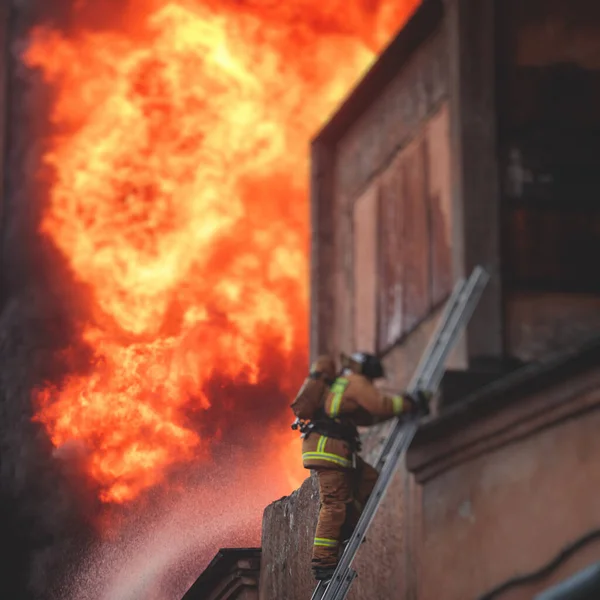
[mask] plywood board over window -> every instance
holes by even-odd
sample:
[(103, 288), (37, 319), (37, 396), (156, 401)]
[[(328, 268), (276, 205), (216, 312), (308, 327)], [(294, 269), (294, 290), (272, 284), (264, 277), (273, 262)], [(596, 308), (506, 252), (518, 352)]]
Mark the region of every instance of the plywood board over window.
[(431, 247), (431, 293), (433, 305), (443, 301), (451, 290), (453, 285), (451, 245), (452, 230), (451, 211), (451, 168), (449, 146), (449, 123), (447, 106), (445, 104), (440, 110), (427, 124), (428, 197), (430, 205)]
[(431, 252), (430, 211), (428, 191), (427, 139), (420, 135), (405, 151), (402, 167), (402, 201), (404, 225), (403, 229), (404, 263), (404, 281), (405, 293), (404, 322), (407, 330), (413, 328), (431, 309)]
[(443, 107), (430, 120), (417, 137), (395, 157), (380, 179), (378, 255), (378, 314), (377, 347), (380, 351), (388, 348), (425, 318), (435, 306), (446, 298), (452, 288), (451, 233), (451, 190), (448, 117), (447, 109)]
[(355, 202), (353, 217), (354, 241), (353, 253), (354, 257), (354, 345), (356, 349), (367, 351), (374, 351), (376, 344), (376, 323), (377, 267), (377, 248), (378, 226), (377, 220), (378, 194), (378, 189), (375, 183)]
[(378, 350), (388, 347), (398, 339), (404, 330), (404, 263), (403, 259), (404, 251), (403, 243), (404, 237), (404, 219), (402, 213), (402, 166), (403, 156), (399, 154), (382, 176), (381, 181), (379, 208), (378, 273), (378, 291), (377, 346)]

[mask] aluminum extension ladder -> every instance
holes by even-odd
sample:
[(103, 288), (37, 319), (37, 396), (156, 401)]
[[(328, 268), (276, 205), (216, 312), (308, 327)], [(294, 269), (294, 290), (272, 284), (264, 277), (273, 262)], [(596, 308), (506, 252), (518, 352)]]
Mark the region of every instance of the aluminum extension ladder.
[[(377, 482), (352, 535), (344, 550), (341, 558), (331, 580), (327, 582), (319, 582), (310, 600), (344, 600), (357, 573), (351, 568), (352, 563), (399, 464), (401, 457), (410, 444), (418, 428), (420, 415), (407, 419), (396, 419), (379, 457), (376, 465), (379, 475)], [(419, 389), (436, 392), (442, 378), (447, 357), (470, 319), (489, 280), (489, 274), (479, 265), (473, 271), (468, 280), (462, 279), (457, 282), (446, 304), (444, 311), (407, 389), (408, 393), (414, 392)]]

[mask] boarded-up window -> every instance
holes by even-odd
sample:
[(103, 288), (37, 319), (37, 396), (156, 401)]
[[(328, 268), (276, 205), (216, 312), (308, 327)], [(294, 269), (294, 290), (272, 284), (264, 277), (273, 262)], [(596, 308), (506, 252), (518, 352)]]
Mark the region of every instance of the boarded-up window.
[(426, 140), (420, 137), (403, 153), (402, 176), (403, 185), (401, 191), (404, 226), (403, 246), (404, 280), (405, 299), (404, 308), (404, 324), (406, 329), (412, 329), (431, 309), (431, 291), (430, 287), (431, 275), (431, 254), (430, 210), (426, 175), (427, 171), (426, 158)]
[(374, 185), (357, 200), (354, 209), (354, 220), (353, 224), (354, 236), (354, 348), (366, 351), (375, 351), (376, 313), (377, 275), (377, 187)]
[(404, 267), (402, 258), (405, 252), (404, 245), (404, 227), (405, 221), (402, 212), (401, 192), (403, 184), (402, 175), (402, 156), (399, 156), (383, 175), (380, 193), (379, 217), (380, 229), (379, 245), (378, 320), (377, 345), (379, 349), (385, 348), (401, 335), (405, 327), (403, 318), (404, 308)]
[(448, 126), (447, 111), (443, 109), (427, 125), (420, 136), (398, 154), (381, 178), (379, 217), (379, 259), (377, 347), (380, 351), (390, 346), (427, 316), (435, 305), (446, 297), (452, 286), (450, 243), (450, 174)]

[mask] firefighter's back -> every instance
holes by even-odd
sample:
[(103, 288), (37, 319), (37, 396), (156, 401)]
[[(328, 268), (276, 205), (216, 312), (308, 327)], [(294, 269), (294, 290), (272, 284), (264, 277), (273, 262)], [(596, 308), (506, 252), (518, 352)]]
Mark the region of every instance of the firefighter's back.
[(338, 419), (351, 422), (354, 426), (369, 426), (373, 424), (375, 415), (380, 414), (381, 394), (369, 379), (358, 373), (349, 373), (337, 378), (333, 384), (330, 391), (325, 400), (325, 413), (331, 418)]

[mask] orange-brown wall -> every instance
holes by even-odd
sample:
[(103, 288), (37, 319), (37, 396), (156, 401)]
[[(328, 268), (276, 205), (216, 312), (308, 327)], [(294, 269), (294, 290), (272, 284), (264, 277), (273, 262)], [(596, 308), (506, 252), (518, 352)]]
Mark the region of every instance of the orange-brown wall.
[[(456, 431), (443, 441), (446, 454), (462, 440), (480, 448), (466, 453), (458, 464), (424, 482), (421, 489), (421, 536), (418, 549), (419, 563), (417, 588), (419, 600), (473, 600), (509, 578), (537, 570), (556, 556), (564, 547), (589, 531), (600, 527), (600, 505), (597, 492), (600, 488), (600, 471), (598, 464), (600, 450), (600, 367), (522, 399), (517, 405)], [(534, 585), (517, 588), (512, 592), (499, 596), (497, 600), (525, 600), (559, 580), (600, 559), (600, 540), (576, 554), (558, 570)], [(508, 425), (510, 432), (504, 434), (503, 446), (493, 450), (489, 443)]]
[[(475, 600), (492, 588), (513, 577), (539, 569), (556, 556), (561, 549), (594, 528), (600, 528), (600, 505), (597, 492), (600, 488), (600, 435), (600, 368), (594, 367), (558, 382), (540, 383), (538, 391), (524, 395), (504, 407), (499, 401), (488, 416), (470, 419), (470, 423), (442, 431), (427, 444), (419, 444), (409, 452), (408, 463), (416, 476), (402, 468), (392, 484), (354, 564), (359, 574), (348, 597), (352, 600), (367, 598), (425, 600)], [(310, 575), (310, 546), (314, 531), (318, 498), (315, 480), (308, 480), (298, 492), (266, 508), (263, 523), (263, 555), (260, 600), (306, 600), (314, 585)], [(554, 572), (535, 583), (499, 596), (497, 600), (525, 600), (600, 558), (600, 541), (583, 548)]]

